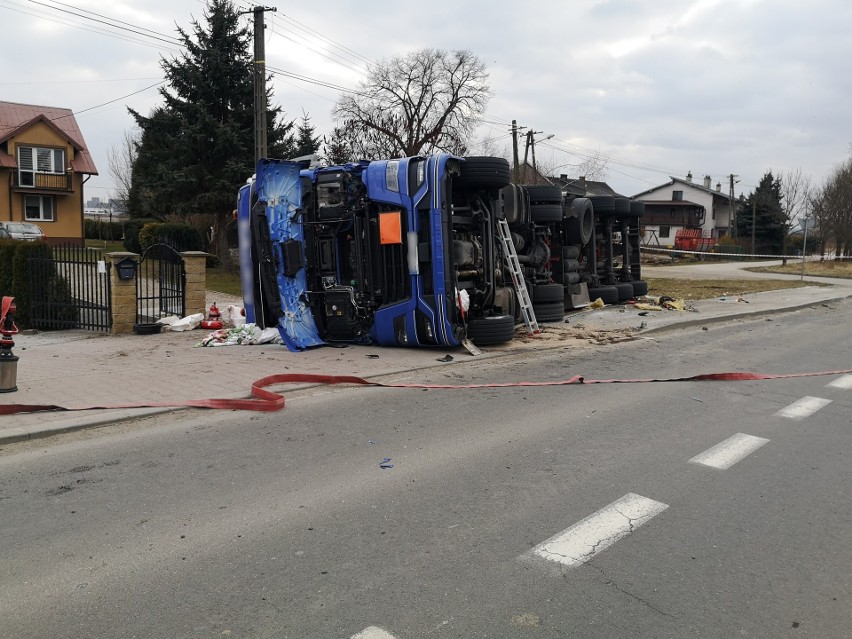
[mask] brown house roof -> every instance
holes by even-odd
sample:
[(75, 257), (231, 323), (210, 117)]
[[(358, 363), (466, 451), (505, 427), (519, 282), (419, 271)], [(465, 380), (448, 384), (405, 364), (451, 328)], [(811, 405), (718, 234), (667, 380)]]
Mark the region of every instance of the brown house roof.
[[(99, 174), (87, 149), (82, 134), (71, 110), (63, 108), (32, 105), (0, 101), (0, 145), (24, 130), (30, 128), (39, 122), (43, 122), (55, 130), (69, 141), (76, 150), (75, 157), (70, 165), (75, 172), (87, 174)], [(13, 168), (17, 166), (15, 158), (0, 149), (0, 167)]]

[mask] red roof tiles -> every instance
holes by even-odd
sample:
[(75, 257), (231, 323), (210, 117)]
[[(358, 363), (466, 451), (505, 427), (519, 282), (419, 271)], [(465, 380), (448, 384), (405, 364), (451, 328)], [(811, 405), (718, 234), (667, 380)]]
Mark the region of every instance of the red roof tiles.
[[(87, 149), (81, 132), (72, 111), (64, 108), (39, 106), (0, 101), (0, 144), (40, 121), (44, 122), (66, 137), (76, 150), (75, 157), (71, 164), (72, 168), (75, 172), (89, 174), (99, 174)], [(0, 167), (15, 168), (16, 164), (15, 159), (4, 151), (0, 151)]]

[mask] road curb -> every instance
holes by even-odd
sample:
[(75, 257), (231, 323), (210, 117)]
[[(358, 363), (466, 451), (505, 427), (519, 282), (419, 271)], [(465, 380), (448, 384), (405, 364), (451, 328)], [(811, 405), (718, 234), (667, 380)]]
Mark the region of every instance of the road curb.
[(642, 329), (639, 334), (644, 335), (676, 330), (709, 324), (714, 324), (732, 320), (791, 312), (826, 304), (843, 301), (852, 298), (852, 294), (837, 297), (777, 308), (751, 311), (745, 311), (729, 315), (688, 319), (663, 326)]

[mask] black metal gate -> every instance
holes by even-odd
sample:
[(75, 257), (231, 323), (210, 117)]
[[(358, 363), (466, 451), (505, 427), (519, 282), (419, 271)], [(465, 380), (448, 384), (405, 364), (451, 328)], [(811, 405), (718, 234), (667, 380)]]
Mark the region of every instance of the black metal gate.
[(136, 285), (137, 299), (136, 330), (155, 325), (157, 321), (163, 317), (174, 315), (184, 318), (186, 305), (185, 293), (186, 275), (184, 260), (175, 248), (164, 242), (160, 242), (149, 247), (142, 253), (138, 268)]
[(110, 263), (103, 258), (103, 251), (69, 243), (45, 248), (44, 254), (28, 258), (30, 309), (30, 322), (33, 328), (44, 329), (70, 329), (77, 328), (99, 331), (110, 331), (112, 324), (110, 277)]

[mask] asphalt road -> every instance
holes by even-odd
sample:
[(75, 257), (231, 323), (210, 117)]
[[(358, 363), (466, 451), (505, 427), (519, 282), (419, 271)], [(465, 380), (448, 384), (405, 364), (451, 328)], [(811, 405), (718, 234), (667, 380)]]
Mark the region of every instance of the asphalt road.
[[(832, 375), (748, 382), (692, 382), (442, 390), (330, 389), (290, 396), (285, 411), (274, 414), (184, 412), (48, 440), (5, 446), (0, 453), (0, 638), (169, 637), (369, 638), (762, 637), (850, 637), (852, 628), (852, 377)], [(458, 384), (566, 379), (578, 373), (592, 379), (680, 376), (732, 370), (780, 374), (850, 369), (852, 308), (845, 302), (770, 318), (691, 328), (634, 342), (424, 370), (405, 380)]]

